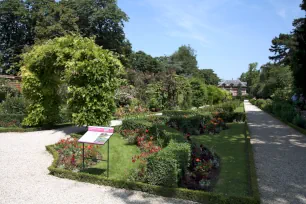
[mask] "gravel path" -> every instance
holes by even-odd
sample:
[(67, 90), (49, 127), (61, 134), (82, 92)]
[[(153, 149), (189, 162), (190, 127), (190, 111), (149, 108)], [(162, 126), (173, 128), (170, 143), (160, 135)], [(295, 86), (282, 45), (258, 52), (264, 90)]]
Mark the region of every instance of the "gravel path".
[(245, 102), (245, 108), (247, 115), (249, 129), (252, 138), (251, 142), (253, 146), (255, 156), (255, 160), (262, 203), (267, 204), (306, 204), (306, 136), (305, 136), (279, 121), (268, 114), (262, 111), (248, 102)]
[(0, 133), (0, 203), (11, 204), (35, 203), (44, 204), (59, 203), (63, 204), (68, 203), (89, 203), (93, 204), (98, 203), (105, 204), (136, 203), (140, 204), (145, 203), (191, 203), (191, 202), (161, 197), (135, 191), (131, 191), (104, 186), (101, 186), (73, 181), (65, 179), (61, 179), (50, 175), (47, 168), (53, 160), (52, 156), (45, 150), (45, 145), (54, 144), (60, 139), (65, 137), (69, 134), (79, 129), (70, 127), (56, 130), (43, 131), (27, 133)]

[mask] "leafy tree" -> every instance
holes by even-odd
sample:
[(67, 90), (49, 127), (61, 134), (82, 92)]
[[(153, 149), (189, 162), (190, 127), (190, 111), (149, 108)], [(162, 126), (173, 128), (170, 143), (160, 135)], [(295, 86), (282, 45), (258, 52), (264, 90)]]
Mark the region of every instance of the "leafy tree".
[(199, 107), (203, 105), (207, 102), (207, 90), (203, 82), (202, 82), (198, 79), (194, 79), (189, 83), (191, 84), (192, 94), (192, 105), (198, 108)]
[(144, 72), (151, 72), (156, 73), (160, 71), (161, 71), (161, 66), (160, 68), (159, 63), (156, 59), (142, 51), (138, 51), (138, 52), (131, 54), (130, 58), (130, 62), (133, 69)]
[(247, 81), (247, 73), (242, 73), (240, 77), (239, 78), (240, 81), (245, 82)]
[(178, 64), (181, 66), (176, 66), (176, 73), (179, 74), (184, 74), (189, 75), (194, 73), (198, 69), (197, 65), (196, 54), (194, 49), (189, 46), (191, 45), (185, 46), (187, 45), (182, 45), (184, 46), (179, 47), (178, 51), (177, 51), (170, 57), (171, 59), (171, 63), (174, 64)]
[(260, 71), (258, 70), (257, 69), (258, 63), (257, 62), (249, 64), (249, 68), (247, 73), (246, 76), (246, 80), (248, 87), (248, 89), (247, 89), (249, 93), (253, 94), (254, 92), (253, 88), (254, 89), (257, 82), (258, 82), (259, 78)]
[[(306, 16), (305, 14), (305, 18), (301, 18), (294, 21), (294, 27), (295, 25), (294, 33), (296, 37), (297, 42), (296, 51), (294, 55), (294, 59), (292, 65), (293, 74), (294, 78), (294, 82), (296, 87), (302, 90), (305, 96), (306, 94), (306, 85), (305, 81), (306, 71)], [(303, 1), (301, 5), (300, 5), (302, 10), (306, 11), (306, 1), (304, 0)]]
[(219, 81), (220, 83), (220, 79), (217, 75), (212, 69), (199, 69), (196, 76), (201, 78), (204, 79), (205, 83), (205, 84), (212, 85), (218, 85)]
[(104, 49), (109, 49), (118, 53), (123, 54), (127, 54), (127, 52), (130, 52), (130, 43), (126, 40), (125, 35), (123, 28), (124, 26), (124, 22), (128, 22), (128, 15), (119, 8), (117, 4), (117, 0), (66, 0), (62, 2), (66, 7), (71, 8), (75, 13), (78, 18), (77, 24), (79, 29), (82, 36), (87, 37), (96, 36), (95, 41), (98, 45), (103, 46)]
[(271, 56), (268, 58), (276, 63), (280, 63), (285, 65), (289, 65), (291, 63), (296, 44), (296, 42), (295, 35), (291, 34), (279, 34), (279, 37), (275, 37), (272, 41), (272, 45), (270, 49), (269, 50), (274, 53), (274, 56)]
[(13, 68), (17, 66), (16, 63), (20, 60), (19, 53), (20, 55), (25, 44), (32, 43), (31, 39), (29, 39), (29, 31), (30, 31), (27, 19), (27, 11), (25, 7), (24, 2), (19, 0), (4, 0), (0, 2), (0, 52), (2, 56), (2, 64), (1, 66), (5, 72), (12, 66), (12, 71), (9, 73), (15, 74), (16, 72)]
[[(28, 115), (22, 123), (27, 126), (37, 126), (55, 124), (59, 119), (59, 108), (62, 103), (67, 103), (72, 113), (72, 119), (75, 124), (80, 125), (106, 125), (111, 118), (115, 108), (114, 95), (115, 90), (119, 87), (120, 81), (117, 77), (122, 69), (120, 61), (114, 57), (112, 53), (96, 45), (92, 39), (75, 36), (65, 36), (67, 37), (56, 38), (41, 45), (34, 46), (32, 50), (24, 55), (22, 71), (23, 83), (23, 93), (25, 98), (29, 100)], [(63, 84), (67, 84), (68, 99), (63, 101), (60, 94), (61, 88)]]

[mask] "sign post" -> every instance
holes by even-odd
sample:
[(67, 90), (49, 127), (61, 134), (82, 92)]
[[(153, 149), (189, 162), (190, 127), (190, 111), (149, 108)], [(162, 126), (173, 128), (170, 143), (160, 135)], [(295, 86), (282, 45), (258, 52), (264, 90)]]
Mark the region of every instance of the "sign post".
[(105, 127), (90, 126), (89, 125), (88, 130), (78, 141), (79, 143), (83, 143), (83, 165), (83, 169), (85, 169), (85, 143), (90, 144), (99, 145), (103, 145), (107, 142), (108, 147), (107, 154), (107, 177), (109, 177), (109, 160), (110, 138), (113, 135), (114, 129), (115, 128)]

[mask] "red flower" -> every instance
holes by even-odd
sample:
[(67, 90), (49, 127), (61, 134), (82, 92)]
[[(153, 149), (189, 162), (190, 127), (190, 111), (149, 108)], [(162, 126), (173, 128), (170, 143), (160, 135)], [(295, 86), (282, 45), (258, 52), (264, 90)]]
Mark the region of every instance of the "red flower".
[(148, 133), (149, 131), (147, 128), (145, 132)]
[(199, 162), (202, 161), (198, 158), (197, 157), (196, 162)]

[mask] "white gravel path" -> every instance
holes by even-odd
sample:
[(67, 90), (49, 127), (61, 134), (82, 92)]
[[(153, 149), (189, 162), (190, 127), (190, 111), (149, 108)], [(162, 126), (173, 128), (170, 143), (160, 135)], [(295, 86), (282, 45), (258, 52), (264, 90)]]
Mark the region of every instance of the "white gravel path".
[(257, 172), (262, 204), (306, 204), (306, 136), (300, 133), (264, 112), (258, 108), (245, 101), (245, 108), (247, 115), (249, 129), (252, 138), (251, 142), (254, 150), (255, 162)]
[(45, 145), (54, 144), (60, 139), (65, 137), (69, 134), (78, 130), (70, 127), (57, 130), (53, 130), (25, 133), (0, 133), (0, 203), (11, 204), (22, 204), (27, 203), (36, 204), (46, 204), (85, 203), (95, 204), (98, 203), (105, 204), (136, 203), (140, 204), (147, 203), (192, 203), (187, 201), (167, 198), (156, 196), (141, 192), (118, 189), (106, 186), (101, 186), (74, 181), (65, 179), (61, 179), (50, 175), (47, 168), (53, 160), (52, 156), (45, 150)]

